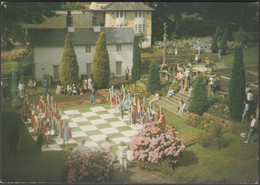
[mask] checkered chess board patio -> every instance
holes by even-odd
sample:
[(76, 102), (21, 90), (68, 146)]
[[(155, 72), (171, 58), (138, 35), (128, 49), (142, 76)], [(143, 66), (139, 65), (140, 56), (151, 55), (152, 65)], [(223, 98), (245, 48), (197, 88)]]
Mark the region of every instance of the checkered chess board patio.
[[(138, 131), (144, 126), (138, 122), (136, 125), (129, 123), (129, 118), (125, 110), (123, 119), (121, 118), (120, 113), (116, 112), (114, 108), (111, 109), (110, 103), (103, 105), (88, 106), (78, 109), (67, 109), (63, 111), (62, 120), (69, 120), (69, 126), (71, 129), (72, 134), (72, 138), (68, 140), (68, 145), (72, 145), (75, 146), (79, 145), (82, 139), (86, 141), (85, 145), (89, 147), (96, 147), (101, 145), (104, 141), (107, 136), (111, 139), (113, 145), (118, 145), (122, 141), (129, 143), (134, 135), (138, 133)], [(48, 151), (61, 150), (65, 148), (63, 145), (63, 140), (59, 136), (55, 136), (53, 142), (47, 147), (43, 146), (41, 151)], [(33, 135), (33, 130), (31, 127), (31, 120), (28, 120), (25, 124), (32, 136), (36, 142), (37, 137)]]

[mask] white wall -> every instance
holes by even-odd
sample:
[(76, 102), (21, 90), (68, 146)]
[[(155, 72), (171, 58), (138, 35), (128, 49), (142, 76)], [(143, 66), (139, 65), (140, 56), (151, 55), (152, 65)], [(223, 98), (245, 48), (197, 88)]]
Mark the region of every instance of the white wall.
[[(34, 51), (35, 73), (35, 78), (40, 81), (43, 79), (43, 74), (48, 74), (53, 77), (54, 76), (54, 72), (53, 65), (61, 65), (64, 48), (62, 47), (34, 47)], [(107, 48), (109, 56), (110, 66), (110, 73), (114, 73), (115, 77), (116, 75), (116, 61), (122, 61), (122, 75), (125, 75), (125, 69), (127, 65), (131, 74), (132, 63), (132, 59), (133, 45), (131, 44), (122, 44), (121, 49), (122, 47), (122, 52), (116, 52), (116, 44), (107, 44)], [(86, 74), (86, 63), (92, 63), (92, 58), (94, 54), (95, 50), (95, 46), (93, 44), (91, 47), (91, 53), (85, 53), (85, 46), (74, 46), (75, 52), (76, 54), (79, 67), (79, 76), (80, 78), (81, 74)]]
[(146, 38), (147, 40), (148, 38), (148, 40), (142, 43), (142, 48), (152, 47), (151, 46), (151, 35), (147, 35)]

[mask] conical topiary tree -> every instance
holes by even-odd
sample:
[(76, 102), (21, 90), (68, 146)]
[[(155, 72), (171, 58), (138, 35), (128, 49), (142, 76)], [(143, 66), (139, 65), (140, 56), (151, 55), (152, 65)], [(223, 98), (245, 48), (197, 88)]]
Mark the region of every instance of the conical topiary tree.
[(247, 33), (246, 33), (244, 28), (242, 27), (240, 27), (238, 31), (234, 33), (234, 37), (235, 41), (239, 42), (243, 45), (241, 46), (245, 46), (246, 45), (248, 40), (248, 37)]
[(159, 72), (159, 68), (156, 62), (154, 61), (152, 61), (150, 67), (149, 74), (148, 83), (146, 87), (146, 91), (154, 93), (155, 91), (163, 89), (162, 88), (160, 78)]
[(218, 38), (220, 34), (221, 30), (219, 25), (218, 25), (215, 32), (213, 36), (211, 47), (211, 49), (213, 53), (217, 53), (218, 52), (218, 48), (217, 44)]
[(207, 111), (208, 105), (208, 99), (207, 94), (206, 83), (205, 79), (202, 74), (199, 74), (195, 81), (192, 92), (190, 100), (189, 111), (192, 112), (202, 115), (203, 112)]
[(227, 33), (228, 29), (226, 27), (225, 30), (223, 34), (223, 36), (221, 40), (221, 44), (220, 47), (221, 51), (221, 55), (225, 55), (226, 54), (227, 46)]
[(78, 82), (79, 78), (79, 69), (74, 48), (71, 41), (70, 36), (71, 35), (67, 34), (65, 40), (63, 56), (62, 61), (60, 72), (59, 76), (60, 76), (61, 83), (65, 86), (69, 84), (76, 83)]
[(235, 121), (241, 121), (241, 119), (243, 112), (244, 106), (242, 101), (246, 100), (245, 88), (246, 81), (245, 76), (245, 71), (243, 61), (243, 57), (242, 50), (239, 46), (239, 48), (236, 48), (234, 55), (234, 60), (232, 72), (231, 77), (229, 84), (229, 103), (230, 117)]
[(141, 78), (141, 56), (139, 44), (139, 37), (137, 35), (134, 37), (133, 50), (133, 66), (131, 71), (132, 75), (132, 82), (134, 83)]
[(109, 57), (108, 52), (106, 46), (106, 41), (105, 34), (106, 33), (102, 32), (101, 33), (97, 42), (96, 41), (96, 46), (94, 55), (92, 63), (93, 78), (94, 86), (97, 89), (103, 89), (108, 88), (110, 79), (110, 70)]

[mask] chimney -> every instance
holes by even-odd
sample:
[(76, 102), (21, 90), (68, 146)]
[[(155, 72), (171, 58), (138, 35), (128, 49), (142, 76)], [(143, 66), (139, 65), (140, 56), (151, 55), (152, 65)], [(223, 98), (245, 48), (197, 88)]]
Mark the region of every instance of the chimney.
[(73, 18), (71, 14), (71, 11), (69, 10), (68, 9), (66, 18), (67, 24), (67, 31), (70, 32), (74, 32), (75, 30), (73, 26)]

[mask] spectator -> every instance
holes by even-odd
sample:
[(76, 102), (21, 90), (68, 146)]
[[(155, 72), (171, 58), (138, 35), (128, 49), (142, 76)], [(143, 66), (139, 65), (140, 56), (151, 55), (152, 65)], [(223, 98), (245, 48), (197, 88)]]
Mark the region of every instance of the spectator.
[(76, 88), (79, 95), (80, 95), (79, 89), (81, 88), (81, 84), (79, 82)]
[(182, 115), (184, 110), (188, 109), (188, 107), (186, 103), (185, 104), (183, 100), (181, 100), (180, 104), (180, 108), (179, 106), (178, 111), (179, 109), (178, 114)]
[(182, 84), (181, 87), (180, 91), (179, 89), (179, 94), (184, 94), (185, 90), (184, 92), (184, 88)]
[(93, 104), (91, 103), (95, 104), (95, 91), (93, 87), (91, 90), (91, 94), (90, 101), (89, 105)]
[(110, 140), (109, 137), (106, 137), (105, 140), (105, 142), (101, 144), (101, 147), (106, 151), (104, 152), (110, 153), (112, 151), (113, 147), (113, 145), (112, 145)]
[(121, 116), (122, 120), (123, 119), (124, 109), (124, 103), (123, 99), (120, 99), (120, 104)]
[(68, 84), (67, 87), (67, 95), (71, 95), (72, 93), (72, 89), (71, 84)]
[(61, 93), (61, 88), (60, 84), (57, 84), (56, 93), (58, 95), (62, 94)]
[(91, 76), (89, 76), (88, 81), (88, 88), (91, 92), (92, 88), (92, 80)]
[(193, 88), (192, 84), (189, 89), (189, 97), (190, 99), (192, 92)]
[(37, 94), (37, 81), (35, 79), (33, 83), (33, 88), (36, 94)]
[(121, 166), (120, 171), (124, 171), (127, 170), (127, 152), (128, 148), (124, 142), (122, 141), (121, 141), (118, 147), (118, 156), (119, 162)]
[(254, 101), (252, 90), (249, 90), (247, 95), (247, 99), (249, 106), (249, 114), (250, 114), (254, 113), (253, 102), (254, 104), (253, 99)]
[(244, 111), (242, 117), (242, 122), (246, 121), (244, 120), (248, 121), (248, 117), (249, 113), (248, 115), (249, 107), (249, 106), (247, 102), (248, 101), (244, 101), (244, 105), (245, 105)]
[(250, 88), (248, 84), (247, 83), (245, 90), (246, 94), (248, 94), (251, 89)]
[(171, 97), (175, 96), (174, 91), (170, 86), (169, 89), (169, 90), (166, 96), (167, 99)]
[(31, 95), (33, 93), (33, 89), (34, 85), (33, 87), (33, 81), (31, 77), (28, 83), (28, 85), (30, 89)]
[(256, 121), (255, 116), (253, 113), (251, 116), (251, 121), (252, 119), (250, 126), (250, 128), (246, 142), (245, 140), (244, 143), (248, 143), (251, 137), (252, 137), (252, 144), (254, 141), (254, 135), (257, 119)]
[(48, 94), (49, 94), (48, 89), (48, 83), (46, 79), (44, 79), (43, 84), (45, 96)]
[(22, 99), (24, 96), (24, 84), (23, 83), (19, 83), (18, 88), (19, 90), (19, 94)]
[(73, 84), (72, 89), (72, 95), (75, 95), (79, 93), (77, 92), (75, 84)]
[(129, 70), (128, 65), (125, 70), (126, 80), (127, 81), (128, 81), (129, 75)]
[(88, 81), (85, 75), (82, 85), (83, 83), (83, 91), (84, 93), (87, 92), (88, 86)]
[(78, 147), (78, 149), (86, 148), (85, 147), (85, 139), (83, 139), (82, 138), (81, 143)]

